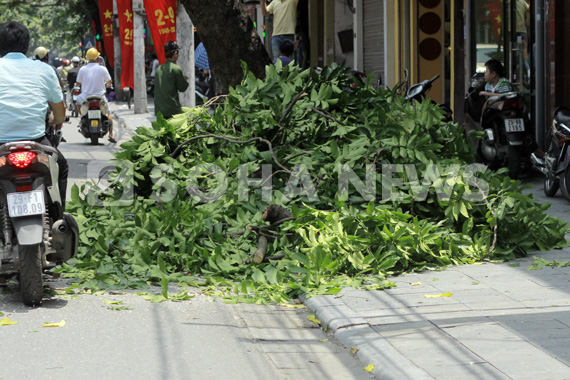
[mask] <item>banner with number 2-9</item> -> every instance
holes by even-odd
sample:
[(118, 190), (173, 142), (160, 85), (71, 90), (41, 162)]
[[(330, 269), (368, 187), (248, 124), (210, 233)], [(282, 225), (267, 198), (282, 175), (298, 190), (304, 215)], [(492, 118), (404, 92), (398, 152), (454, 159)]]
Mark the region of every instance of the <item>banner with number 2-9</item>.
[(177, 0), (146, 0), (144, 1), (148, 22), (154, 43), (156, 51), (160, 64), (162, 64), (166, 61), (164, 49), (164, 45), (169, 41), (176, 41), (176, 22)]

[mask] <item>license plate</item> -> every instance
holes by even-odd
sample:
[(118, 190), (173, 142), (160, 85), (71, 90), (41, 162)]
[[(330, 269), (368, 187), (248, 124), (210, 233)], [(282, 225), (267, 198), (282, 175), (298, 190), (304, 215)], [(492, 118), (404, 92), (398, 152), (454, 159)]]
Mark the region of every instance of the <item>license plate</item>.
[(72, 95), (73, 101), (76, 101), (77, 99), (77, 95)]
[(101, 116), (101, 111), (99, 110), (88, 110), (88, 118), (91, 119), (99, 119)]
[(506, 132), (524, 132), (525, 128), (523, 119), (506, 119), (505, 122), (505, 128)]
[(45, 214), (45, 204), (43, 191), (39, 190), (34, 191), (11, 193), (7, 194), (7, 202), (10, 217), (18, 217)]

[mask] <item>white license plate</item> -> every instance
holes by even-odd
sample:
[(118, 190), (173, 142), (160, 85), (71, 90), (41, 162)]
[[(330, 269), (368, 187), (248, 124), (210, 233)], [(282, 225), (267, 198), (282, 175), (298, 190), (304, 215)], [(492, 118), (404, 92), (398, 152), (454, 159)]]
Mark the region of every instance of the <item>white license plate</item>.
[(101, 118), (101, 111), (99, 110), (89, 110), (88, 113), (88, 118), (91, 119), (97, 119)]
[(506, 132), (524, 132), (525, 128), (523, 119), (506, 119), (505, 122), (505, 126)]
[(72, 95), (73, 99), (73, 101), (76, 101), (77, 99), (77, 95)]
[(18, 217), (34, 215), (39, 215), (45, 213), (45, 204), (43, 191), (39, 190), (34, 191), (11, 193), (7, 194), (7, 201), (10, 217)]

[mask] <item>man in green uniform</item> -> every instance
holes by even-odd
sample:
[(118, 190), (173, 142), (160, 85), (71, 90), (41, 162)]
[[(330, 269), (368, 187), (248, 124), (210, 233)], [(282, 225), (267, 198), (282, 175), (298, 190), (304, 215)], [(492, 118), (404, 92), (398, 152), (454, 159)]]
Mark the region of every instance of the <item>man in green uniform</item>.
[(189, 84), (180, 67), (176, 63), (179, 56), (179, 48), (176, 42), (168, 41), (165, 45), (165, 55), (167, 59), (165, 63), (159, 66), (156, 71), (155, 80), (155, 91), (154, 95), (155, 109), (155, 115), (161, 113), (166, 120), (176, 114), (183, 113), (179, 99), (178, 92), (183, 92), (188, 88)]

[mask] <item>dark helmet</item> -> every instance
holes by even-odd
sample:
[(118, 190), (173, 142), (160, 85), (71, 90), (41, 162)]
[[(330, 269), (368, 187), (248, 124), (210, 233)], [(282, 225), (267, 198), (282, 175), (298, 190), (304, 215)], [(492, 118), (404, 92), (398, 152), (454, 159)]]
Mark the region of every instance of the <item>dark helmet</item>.
[(180, 50), (180, 49), (176, 42), (172, 41), (168, 41), (164, 46), (165, 53), (170, 53), (168, 52), (176, 51)]

